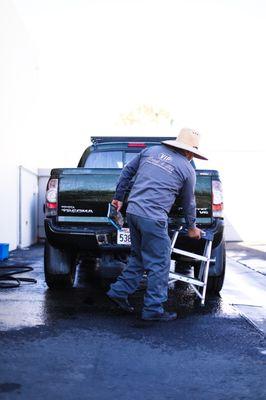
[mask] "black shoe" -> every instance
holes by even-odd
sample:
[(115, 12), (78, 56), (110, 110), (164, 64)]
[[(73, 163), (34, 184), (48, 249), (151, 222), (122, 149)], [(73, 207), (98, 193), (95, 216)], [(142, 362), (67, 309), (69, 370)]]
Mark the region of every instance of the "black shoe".
[(134, 307), (130, 305), (130, 304), (127, 299), (115, 297), (111, 297), (111, 296), (107, 294), (108, 299), (110, 300), (117, 306), (124, 311), (131, 313), (135, 312), (134, 311)]
[(161, 321), (165, 322), (172, 321), (176, 319), (177, 319), (177, 313), (173, 312), (166, 312), (166, 311), (163, 313), (159, 313), (151, 315), (146, 317), (142, 317), (141, 319), (145, 321)]

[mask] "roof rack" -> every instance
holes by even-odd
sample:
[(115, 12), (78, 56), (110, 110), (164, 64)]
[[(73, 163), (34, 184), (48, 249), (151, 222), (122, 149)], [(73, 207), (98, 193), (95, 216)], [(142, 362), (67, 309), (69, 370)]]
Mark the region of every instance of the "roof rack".
[(126, 136), (109, 136), (111, 137), (105, 136), (93, 136), (92, 138), (91, 136), (91, 141), (93, 144), (97, 144), (115, 142), (149, 142), (160, 142), (166, 140), (175, 140), (176, 138), (177, 137), (172, 137), (152, 136), (148, 137)]

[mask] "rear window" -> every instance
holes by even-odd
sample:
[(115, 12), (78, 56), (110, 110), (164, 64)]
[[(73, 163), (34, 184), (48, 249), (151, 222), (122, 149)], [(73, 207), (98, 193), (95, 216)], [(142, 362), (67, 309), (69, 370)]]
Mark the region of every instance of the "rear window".
[(123, 155), (121, 151), (103, 152), (95, 152), (97, 151), (90, 153), (85, 163), (85, 168), (118, 168), (118, 169), (123, 167)]
[(94, 152), (90, 153), (85, 163), (84, 167), (87, 168), (115, 168), (120, 169), (135, 157), (137, 153), (135, 152), (112, 151), (92, 151)]
[(131, 153), (125, 153), (125, 157), (124, 162), (125, 165), (133, 159), (137, 154), (138, 153), (134, 153), (130, 152)]
[[(93, 151), (88, 155), (83, 168), (100, 168), (107, 169), (112, 168), (117, 169), (121, 169), (137, 155), (142, 149), (139, 151), (120, 151), (122, 150), (116, 151)], [(196, 169), (195, 164), (193, 159), (191, 163), (194, 169)]]

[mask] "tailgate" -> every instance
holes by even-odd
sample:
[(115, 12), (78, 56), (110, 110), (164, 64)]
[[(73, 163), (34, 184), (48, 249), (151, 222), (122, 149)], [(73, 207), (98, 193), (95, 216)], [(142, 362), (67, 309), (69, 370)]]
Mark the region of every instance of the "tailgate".
[[(96, 169), (76, 168), (74, 169), (65, 169), (61, 171), (59, 178), (58, 209), (58, 221), (65, 223), (107, 222), (108, 205), (112, 200), (121, 170), (115, 169)], [(197, 224), (202, 224), (207, 225), (212, 223), (212, 173), (197, 172), (197, 177), (195, 193), (196, 197), (197, 213)], [(180, 200), (178, 197), (170, 212), (170, 223), (180, 222), (184, 222), (182, 209)]]
[[(208, 225), (212, 223), (212, 175), (207, 173), (198, 172), (196, 171), (197, 178), (196, 183), (195, 193), (197, 210), (196, 211), (197, 220), (197, 224), (201, 224)], [(180, 199), (178, 198), (175, 203), (170, 212), (170, 223), (179, 222), (185, 223), (183, 216), (183, 211), (181, 205)]]
[(111, 201), (114, 193), (119, 175), (121, 171), (117, 170), (94, 170), (81, 168), (83, 169), (73, 170), (69, 169), (60, 174), (59, 182), (58, 205), (58, 221), (61, 222), (79, 223), (94, 222), (106, 222), (106, 220), (108, 209), (108, 205)]

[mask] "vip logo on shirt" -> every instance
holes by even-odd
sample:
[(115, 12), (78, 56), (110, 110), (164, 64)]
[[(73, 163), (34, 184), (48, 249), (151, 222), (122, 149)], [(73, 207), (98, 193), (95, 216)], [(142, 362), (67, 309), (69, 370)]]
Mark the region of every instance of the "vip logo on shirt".
[(171, 161), (172, 159), (172, 157), (166, 154), (162, 153), (159, 155), (159, 158), (164, 161)]
[[(149, 157), (147, 158), (147, 162), (162, 169), (163, 169), (169, 173), (172, 174), (175, 168), (173, 168), (175, 167), (166, 161), (167, 160), (165, 159), (170, 160), (173, 158), (168, 156), (162, 153), (162, 154), (157, 157), (159, 158)], [(162, 156), (166, 156), (166, 159), (165, 158), (162, 158)]]

